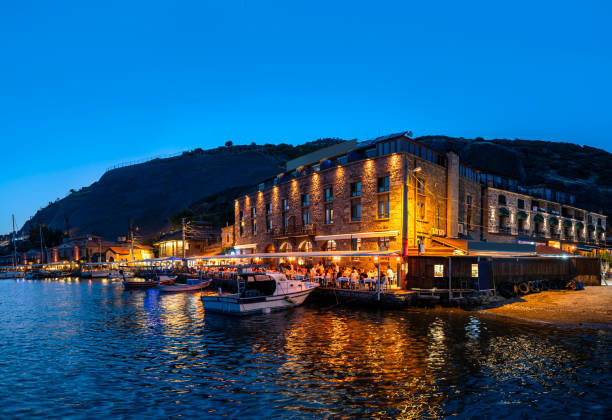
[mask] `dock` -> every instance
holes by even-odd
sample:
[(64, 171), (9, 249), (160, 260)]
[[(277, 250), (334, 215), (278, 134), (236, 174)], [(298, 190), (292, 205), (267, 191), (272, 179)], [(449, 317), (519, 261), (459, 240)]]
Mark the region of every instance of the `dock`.
[(375, 290), (347, 289), (343, 288), (319, 287), (314, 290), (309, 298), (310, 301), (331, 304), (358, 305), (374, 306), (385, 308), (397, 308), (417, 305), (417, 293), (410, 291), (397, 289), (393, 289), (382, 291), (379, 295)]

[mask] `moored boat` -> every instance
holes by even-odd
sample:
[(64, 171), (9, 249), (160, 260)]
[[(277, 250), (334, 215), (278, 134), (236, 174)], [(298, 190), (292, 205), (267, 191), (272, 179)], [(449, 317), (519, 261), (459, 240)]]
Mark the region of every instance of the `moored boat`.
[(245, 273), (238, 276), (238, 292), (233, 294), (203, 295), (201, 298), (205, 311), (215, 312), (234, 315), (245, 315), (257, 313), (267, 313), (273, 311), (288, 309), (302, 304), (308, 296), (319, 284), (294, 280), (288, 280), (284, 274), (278, 273)]
[(24, 276), (24, 272), (16, 271), (6, 271), (4, 272), (0, 272), (0, 279), (23, 278)]
[(179, 292), (196, 291), (201, 290), (209, 286), (212, 281), (211, 279), (204, 281), (188, 281), (184, 284), (177, 284), (177, 283), (166, 285), (160, 285), (158, 288), (160, 292)]
[(176, 276), (171, 276), (161, 275), (157, 278), (146, 280), (125, 280), (122, 282), (124, 287), (132, 289), (153, 288), (157, 287), (159, 285), (165, 285), (172, 284), (176, 278)]

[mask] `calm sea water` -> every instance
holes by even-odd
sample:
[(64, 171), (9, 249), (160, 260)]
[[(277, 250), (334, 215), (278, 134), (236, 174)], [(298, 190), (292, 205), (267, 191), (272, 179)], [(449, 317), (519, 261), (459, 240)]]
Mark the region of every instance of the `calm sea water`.
[(432, 417), (456, 415), (463, 417), (611, 417), (612, 336), (610, 332), (566, 329), (502, 320), (459, 311), (440, 310), (360, 311), (341, 307), (329, 308), (309, 305), (287, 312), (241, 318), (232, 318), (204, 313), (197, 294), (159, 295), (155, 290), (126, 292), (118, 282), (78, 280), (50, 281), (1, 280), (0, 291), (0, 417), (84, 417), (165, 418), (182, 416), (243, 418), (304, 417)]

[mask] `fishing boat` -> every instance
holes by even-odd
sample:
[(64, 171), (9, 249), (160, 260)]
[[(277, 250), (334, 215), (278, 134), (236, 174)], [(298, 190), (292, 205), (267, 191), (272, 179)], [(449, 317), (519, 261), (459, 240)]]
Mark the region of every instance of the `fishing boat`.
[(181, 292), (196, 291), (201, 290), (209, 286), (213, 279), (211, 279), (202, 281), (200, 280), (187, 280), (187, 282), (183, 284), (176, 283), (167, 285), (160, 285), (158, 288), (160, 292), (166, 292), (164, 293), (174, 292), (172, 293)]
[(205, 311), (236, 315), (245, 315), (257, 313), (268, 313), (272, 311), (283, 310), (301, 305), (312, 291), (319, 285), (312, 282), (304, 282), (296, 280), (288, 280), (283, 273), (242, 273), (237, 276), (237, 286), (238, 292), (233, 294), (222, 294), (220, 290), (218, 295), (203, 295), (201, 298)]
[(176, 278), (176, 276), (159, 275), (157, 278), (146, 280), (123, 280), (123, 284), (124, 288), (131, 289), (154, 288), (160, 285), (168, 285), (173, 283)]

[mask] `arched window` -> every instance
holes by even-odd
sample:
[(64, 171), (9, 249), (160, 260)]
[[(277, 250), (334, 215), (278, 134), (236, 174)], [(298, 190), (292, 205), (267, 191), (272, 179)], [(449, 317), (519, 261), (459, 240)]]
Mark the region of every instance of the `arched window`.
[(336, 242), (333, 240), (328, 240), (326, 243), (325, 250), (328, 251), (336, 251)]

